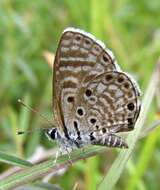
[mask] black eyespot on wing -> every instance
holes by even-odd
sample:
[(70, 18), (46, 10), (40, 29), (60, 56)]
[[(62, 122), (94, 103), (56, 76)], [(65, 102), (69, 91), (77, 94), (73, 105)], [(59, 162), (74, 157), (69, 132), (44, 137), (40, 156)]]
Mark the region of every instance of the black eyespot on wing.
[(96, 123), (96, 119), (95, 118), (91, 118), (90, 121), (91, 124), (95, 124)]
[(125, 79), (121, 76), (116, 80), (120, 83), (122, 83), (124, 80)]
[(128, 110), (133, 111), (135, 107), (133, 103), (129, 103), (127, 106)]
[(95, 136), (94, 138), (93, 133), (89, 133), (91, 134), (90, 135), (89, 134), (90, 138), (91, 141), (95, 140)]
[(80, 132), (78, 128), (78, 123), (79, 122), (75, 121), (73, 123), (77, 133), (78, 139), (79, 140), (81, 140), (81, 137)]
[(77, 128), (78, 128), (78, 125), (77, 121), (74, 121), (74, 127)]
[(107, 74), (105, 77), (105, 80), (108, 81), (112, 80), (113, 78), (111, 74)]
[(95, 129), (99, 129), (99, 125), (94, 126), (97, 128)]
[(85, 113), (83, 111), (82, 108), (78, 108), (77, 111), (78, 115), (81, 116)]
[(85, 93), (87, 97), (90, 97), (92, 95), (92, 91), (89, 89), (87, 89)]
[(124, 85), (125, 88), (128, 89), (129, 89), (130, 86), (128, 82), (127, 81)]
[(107, 129), (106, 131), (106, 128), (102, 128), (102, 132), (105, 133), (106, 133)]
[(128, 124), (130, 125), (133, 125), (133, 119), (131, 118), (126, 119), (128, 120)]
[(127, 119), (128, 121), (128, 127), (130, 130), (134, 129), (134, 127), (133, 118), (129, 118)]
[(67, 100), (69, 103), (74, 102), (74, 97), (70, 96), (67, 98)]

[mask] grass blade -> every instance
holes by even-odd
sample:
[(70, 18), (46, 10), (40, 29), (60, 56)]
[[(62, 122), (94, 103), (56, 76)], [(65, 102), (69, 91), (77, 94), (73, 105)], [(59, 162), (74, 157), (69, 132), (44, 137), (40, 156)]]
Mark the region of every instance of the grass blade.
[(129, 149), (127, 150), (121, 150), (116, 160), (115, 160), (106, 176), (104, 178), (100, 185), (99, 184), (98, 190), (102, 190), (106, 188), (107, 186), (107, 190), (109, 190), (113, 189), (125, 167), (127, 163), (127, 162), (131, 155), (134, 149), (136, 142), (137, 141), (142, 128), (145, 121), (151, 104), (156, 91), (160, 76), (160, 62), (158, 62), (157, 66), (152, 76), (149, 84), (144, 97), (142, 104), (142, 108), (140, 116), (136, 124), (135, 129), (128, 137), (127, 140), (128, 146), (129, 144)]
[(27, 161), (11, 155), (5, 153), (0, 151), (0, 161), (10, 164), (19, 166), (24, 167), (32, 166), (32, 164), (31, 163)]
[(7, 177), (1, 181), (0, 182), (0, 189), (6, 190), (15, 188), (23, 184), (23, 185), (32, 181), (51, 172), (54, 173), (52, 172), (58, 173), (56, 172), (65, 167), (66, 167), (71, 164), (70, 161), (73, 163), (81, 159), (83, 159), (97, 154), (97, 152), (100, 152), (106, 150), (106, 148), (104, 147), (87, 147), (83, 152), (83, 154), (80, 150), (72, 152), (71, 155), (71, 159), (72, 160), (68, 161), (68, 155), (64, 155), (59, 157), (57, 161), (56, 166), (53, 159), (44, 162), (36, 165), (32, 167), (19, 171), (15, 174), (11, 175), (12, 176)]
[(142, 151), (139, 156), (139, 159), (137, 165), (135, 166), (135, 170), (134, 172), (128, 181), (128, 184), (126, 185), (127, 189), (126, 187), (127, 190), (132, 190), (136, 189), (138, 182), (141, 181), (141, 177), (145, 174), (146, 169), (148, 166), (149, 162), (153, 156), (154, 151), (155, 149), (156, 141), (157, 141), (160, 134), (160, 130), (158, 131), (156, 131), (153, 133), (147, 138)]

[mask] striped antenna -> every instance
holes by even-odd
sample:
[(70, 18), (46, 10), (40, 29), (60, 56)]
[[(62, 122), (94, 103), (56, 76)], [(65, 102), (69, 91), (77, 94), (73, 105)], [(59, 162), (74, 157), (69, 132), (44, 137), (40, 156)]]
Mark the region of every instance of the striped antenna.
[[(42, 118), (43, 118), (43, 120), (53, 127), (54, 127), (53, 123), (50, 121), (43, 115), (36, 110), (31, 107), (27, 105), (20, 99), (18, 99), (18, 103), (23, 106), (25, 107), (34, 113), (38, 115)], [(48, 129), (47, 127), (47, 129), (43, 128), (38, 128), (38, 129), (23, 131), (19, 131), (18, 129), (17, 135), (23, 135), (21, 134), (31, 133), (35, 131), (36, 130), (43, 130), (44, 131)]]

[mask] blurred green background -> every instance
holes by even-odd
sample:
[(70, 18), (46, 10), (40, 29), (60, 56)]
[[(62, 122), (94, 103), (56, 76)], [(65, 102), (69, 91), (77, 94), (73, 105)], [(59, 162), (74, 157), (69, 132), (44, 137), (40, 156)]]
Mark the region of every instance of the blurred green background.
[[(30, 158), (34, 154), (39, 146), (47, 150), (54, 147), (42, 133), (35, 132), (28, 135), (20, 136), (16, 135), (17, 128), (22, 130), (33, 129), (46, 125), (43, 120), (34, 114), (17, 104), (17, 99), (20, 98), (24, 100), (26, 104), (30, 105), (45, 115), (51, 120), (53, 119), (51, 106), (52, 96), (52, 71), (44, 58), (43, 54), (45, 50), (55, 53), (58, 41), (63, 30), (67, 27), (71, 26), (83, 29), (91, 33), (104, 42), (114, 53), (122, 69), (132, 74), (140, 85), (143, 94), (148, 84), (156, 62), (160, 54), (160, 0), (134, 0), (136, 1), (128, 0), (100, 0), (102, 1), (94, 0), (45, 0), (30, 1), (20, 0), (1, 0), (0, 3), (0, 151), (26, 159)], [(129, 190), (156, 190), (160, 189), (160, 139), (159, 141), (160, 130), (158, 129), (138, 143), (132, 157), (115, 188), (116, 190), (120, 190), (124, 189)], [(53, 178), (50, 182), (58, 184), (65, 189), (72, 189), (77, 182), (77, 189), (94, 190), (111, 165), (117, 154), (116, 150), (111, 149), (105, 153), (96, 156), (86, 160), (78, 162), (61, 175)], [(160, 117), (158, 113), (158, 104), (159, 100), (157, 99), (153, 103), (145, 125), (148, 126), (154, 121)], [(3, 173), (12, 166), (0, 162), (0, 172)]]

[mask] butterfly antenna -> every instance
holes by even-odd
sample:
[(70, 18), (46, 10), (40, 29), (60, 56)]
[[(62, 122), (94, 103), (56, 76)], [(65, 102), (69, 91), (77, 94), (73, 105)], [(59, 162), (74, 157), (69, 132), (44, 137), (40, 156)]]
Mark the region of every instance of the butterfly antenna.
[[(20, 99), (18, 99), (18, 103), (25, 107), (34, 113), (38, 115), (42, 118), (44, 119), (42, 120), (45, 120), (49, 125), (53, 126), (53, 123), (50, 121), (43, 115), (36, 110), (31, 107), (27, 105)], [(30, 130), (28, 131), (18, 131), (17, 134), (20, 135), (26, 133), (31, 133), (36, 130)], [(39, 130), (38, 128), (37, 130)], [(45, 130), (44, 128), (43, 130)]]
[(18, 130), (17, 135), (28, 134), (33, 132), (33, 130), (28, 130), (26, 131), (19, 131)]

